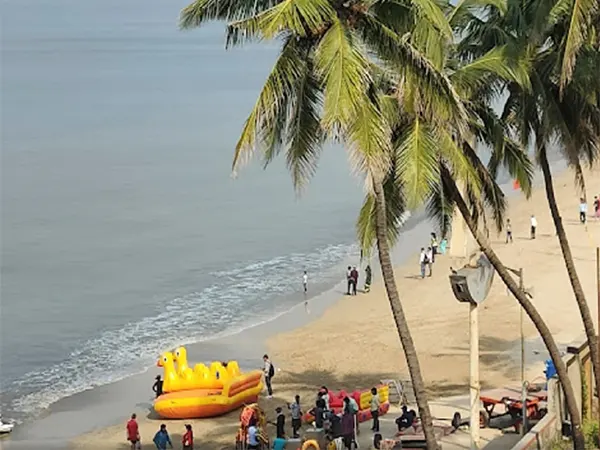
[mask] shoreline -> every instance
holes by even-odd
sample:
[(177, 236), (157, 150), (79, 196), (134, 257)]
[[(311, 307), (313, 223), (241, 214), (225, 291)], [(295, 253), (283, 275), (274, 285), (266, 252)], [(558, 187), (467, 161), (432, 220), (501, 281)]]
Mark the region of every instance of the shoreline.
[[(324, 323), (330, 325), (334, 317), (355, 308), (361, 300), (382, 296), (381, 276), (374, 265), (375, 282), (371, 294), (352, 297), (343, 296), (341, 290), (342, 282), (310, 300), (310, 315), (306, 315), (302, 301), (288, 312), (235, 334), (189, 345), (188, 349), (190, 361), (221, 359), (224, 353), (238, 359), (242, 368), (253, 368), (260, 364), (260, 356), (268, 349), (277, 367), (282, 370), (274, 383), (277, 391), (279, 382), (286, 386), (281, 392), (288, 400), (294, 391), (305, 391), (298, 387), (298, 373), (295, 360), (307, 361), (294, 352), (295, 347), (290, 341), (303, 340), (303, 347), (311, 347), (311, 334), (319, 336)], [(155, 427), (156, 421), (146, 417), (150, 401), (150, 381), (153, 377), (151, 368), (142, 373), (111, 384), (94, 388), (64, 399), (52, 405), (44, 416), (30, 425), (26, 436), (20, 436), (17, 429), (13, 440), (5, 441), (8, 449), (31, 446), (36, 441), (43, 440), (46, 445), (64, 445), (68, 440), (76, 448), (90, 448), (109, 437), (118, 434), (119, 438), (115, 442), (122, 440), (122, 422), (135, 410), (147, 426)], [(393, 254), (394, 268), (401, 294), (406, 290), (405, 284), (418, 284), (420, 280), (405, 279), (407, 272), (418, 272), (417, 265), (410, 261), (414, 256), (416, 245), (407, 248), (406, 242), (425, 242), (431, 228), (426, 221), (418, 221), (404, 233)], [(203, 443), (204, 429), (229, 429), (232, 422), (237, 423), (238, 411), (224, 417), (203, 422), (205, 426), (193, 425)], [(527, 329), (528, 373), (539, 372), (540, 361), (533, 362), (529, 350), (537, 348), (539, 343), (530, 324)], [(325, 376), (326, 359), (315, 351), (311, 356), (318, 360), (303, 365), (304, 372), (314, 371), (312, 378)], [(337, 377), (330, 377), (333, 384), (358, 383), (357, 377), (367, 384), (376, 379), (365, 373), (337, 369), (341, 372), (347, 372), (346, 381)], [(518, 357), (518, 342), (504, 343), (504, 351), (494, 355), (494, 359), (509, 360), (514, 364)], [(463, 388), (459, 383), (449, 390), (433, 376), (425, 381), (437, 383), (431, 390), (432, 394), (455, 394)], [(524, 196), (507, 194), (511, 212), (514, 204), (527, 204)], [(556, 174), (556, 190), (564, 191), (566, 177), (571, 177), (568, 173)], [(89, 416), (93, 421), (93, 427), (87, 430), (76, 425), (82, 422), (82, 416)], [(565, 334), (559, 344), (568, 345), (576, 335)], [(436, 263), (436, 274), (447, 273), (443, 264)], [(419, 349), (421, 347), (415, 325), (410, 325)], [(64, 430), (64, 423), (74, 424), (69, 433)], [(543, 208), (537, 207), (539, 218), (546, 207), (544, 198)], [(517, 314), (516, 303), (511, 299), (512, 311)], [(399, 347), (396, 334), (395, 339), (395, 354)], [(543, 352), (538, 352), (539, 359), (543, 362)], [(463, 358), (460, 351), (453, 358)], [(217, 438), (214, 443), (216, 449), (220, 445)], [(431, 375), (431, 370), (424, 370), (426, 376)], [(572, 185), (572, 179), (567, 179), (566, 184)], [(498, 243), (494, 241), (494, 248), (500, 247)], [(393, 346), (386, 342), (389, 351)], [(57, 433), (47, 433), (54, 428)], [(178, 427), (177, 421), (170, 426)], [(540, 193), (536, 183), (536, 194)], [(390, 374), (400, 372), (391, 370)], [(448, 378), (456, 377), (451, 373)], [(377, 376), (381, 379), (381, 370)], [(449, 263), (446, 257), (443, 262)]]

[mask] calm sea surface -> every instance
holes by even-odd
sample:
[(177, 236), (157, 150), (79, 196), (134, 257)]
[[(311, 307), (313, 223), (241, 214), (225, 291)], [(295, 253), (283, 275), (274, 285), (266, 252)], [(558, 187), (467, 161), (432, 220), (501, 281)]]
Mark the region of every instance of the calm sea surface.
[(132, 374), (151, 364), (160, 350), (180, 342), (193, 342), (242, 329), (289, 309), (298, 299), (292, 295), (301, 288), (301, 272), (307, 267), (312, 282), (324, 287), (340, 279), (339, 265), (356, 255), (353, 226), (362, 198), (361, 185), (351, 176), (340, 148), (324, 153), (318, 175), (300, 200), (295, 195), (282, 161), (264, 172), (258, 162), (244, 170), (237, 181), (230, 178), (230, 163), (237, 136), (277, 53), (277, 44), (256, 45), (226, 52), (223, 47), (223, 25), (214, 24), (193, 32), (178, 31), (177, 20), (183, 1), (135, 0), (10, 0), (2, 2), (2, 100), (2, 211), (0, 384), (3, 414), (19, 418), (37, 412), (61, 397)]

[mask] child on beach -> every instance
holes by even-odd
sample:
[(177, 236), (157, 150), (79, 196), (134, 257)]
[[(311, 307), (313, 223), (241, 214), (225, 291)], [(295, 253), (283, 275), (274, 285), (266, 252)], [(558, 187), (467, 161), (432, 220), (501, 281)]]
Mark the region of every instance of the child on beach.
[(293, 435), (294, 439), (299, 437), (298, 432), (301, 427), (302, 410), (300, 404), (300, 396), (296, 394), (294, 403), (288, 404), (288, 408), (291, 412), (291, 416)]
[(160, 375), (156, 375), (155, 382), (152, 388), (157, 398), (163, 393), (163, 382)]
[(370, 404), (370, 410), (373, 420), (372, 431), (379, 432), (379, 417), (380, 399), (377, 390), (374, 386), (371, 390), (372, 397)]
[(192, 427), (189, 423), (185, 425), (186, 431), (182, 438), (182, 442), (183, 450), (193, 450), (193, 436)]
[(126, 423), (127, 439), (131, 445), (131, 450), (136, 450), (140, 441), (139, 429), (138, 424), (136, 419), (136, 415), (135, 413), (131, 415), (131, 419)]
[(167, 450), (167, 443), (171, 449), (173, 446), (166, 428), (166, 424), (161, 424), (159, 431), (155, 435), (153, 441), (155, 445), (158, 450)]

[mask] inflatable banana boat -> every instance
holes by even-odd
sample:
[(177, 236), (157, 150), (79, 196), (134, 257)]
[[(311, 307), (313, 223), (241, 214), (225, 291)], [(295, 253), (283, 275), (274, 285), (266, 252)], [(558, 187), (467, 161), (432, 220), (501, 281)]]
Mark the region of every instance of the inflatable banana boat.
[[(342, 413), (344, 404), (343, 399), (348, 396), (354, 399), (359, 409), (356, 417), (359, 422), (369, 421), (372, 417), (370, 409), (370, 404), (372, 397), (370, 388), (360, 391), (355, 391), (350, 393), (343, 390), (338, 392), (329, 391), (329, 408), (336, 414)], [(389, 410), (390, 405), (389, 400), (389, 386), (385, 385), (376, 386), (380, 401), (380, 405), (379, 412), (380, 416), (386, 414)], [(313, 409), (304, 415), (303, 420), (308, 423), (314, 421)]]
[(255, 403), (262, 389), (262, 371), (258, 370), (242, 374), (236, 361), (231, 361), (226, 363), (216, 362), (211, 363), (208, 367), (203, 364), (198, 364), (192, 369), (188, 367), (185, 348), (179, 347), (174, 353), (168, 352), (162, 354), (156, 364), (164, 370), (163, 394), (154, 401), (154, 409), (161, 418), (176, 419), (207, 418), (225, 414), (247, 403)]

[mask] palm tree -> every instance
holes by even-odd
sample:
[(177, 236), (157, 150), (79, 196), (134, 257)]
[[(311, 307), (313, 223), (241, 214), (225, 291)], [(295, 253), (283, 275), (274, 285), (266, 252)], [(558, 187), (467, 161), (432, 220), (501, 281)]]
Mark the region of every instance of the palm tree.
[(518, 83), (510, 83), (507, 87), (509, 95), (505, 103), (503, 116), (511, 125), (512, 131), (527, 148), (533, 136), (536, 158), (543, 172), (546, 195), (570, 281), (585, 329), (592, 359), (596, 383), (600, 386), (600, 356), (593, 321), (576, 268), (555, 196), (550, 165), (547, 156), (548, 146), (558, 139), (563, 156), (575, 173), (577, 182), (585, 193), (582, 164), (597, 161), (600, 154), (600, 81), (597, 75), (600, 68), (600, 52), (589, 42), (580, 42), (576, 45), (570, 41), (576, 23), (583, 19), (574, 16), (583, 3), (576, 0), (570, 3), (570, 9), (564, 9), (569, 1), (549, 2), (541, 0), (530, 2), (512, 2), (505, 16), (491, 16), (486, 23), (478, 19), (470, 24), (468, 34), (461, 45), (461, 53), (467, 58), (500, 44), (508, 46), (529, 60), (531, 88), (527, 89)]
[[(230, 21), (227, 30), (227, 45), (235, 45), (250, 39), (283, 39), (283, 45), (279, 56), (245, 124), (235, 152), (233, 170), (250, 157), (256, 148), (260, 149), (266, 165), (284, 150), (294, 186), (301, 189), (316, 169), (324, 141), (334, 139), (341, 140), (348, 146), (350, 159), (357, 170), (373, 183), (373, 192), (379, 192), (389, 163), (389, 134), (373, 89), (374, 61), (392, 58), (401, 66), (401, 74), (414, 80), (426, 99), (429, 108), (433, 108), (448, 121), (459, 121), (467, 116), (463, 106), (446, 77), (406, 39), (400, 37), (419, 23), (429, 23), (436, 32), (450, 40), (452, 32), (436, 2), (432, 0), (409, 2), (380, 0), (373, 2), (327, 0), (235, 1), (198, 0), (182, 11), (182, 27), (187, 28), (200, 26), (204, 21), (217, 19)], [(393, 275), (387, 241), (382, 240), (379, 247), (382, 272), (400, 339), (405, 352), (428, 448), (432, 450), (438, 448), (415, 347), (404, 315)], [(377, 231), (385, 237), (385, 223)], [(381, 206), (385, 198), (379, 196)]]

